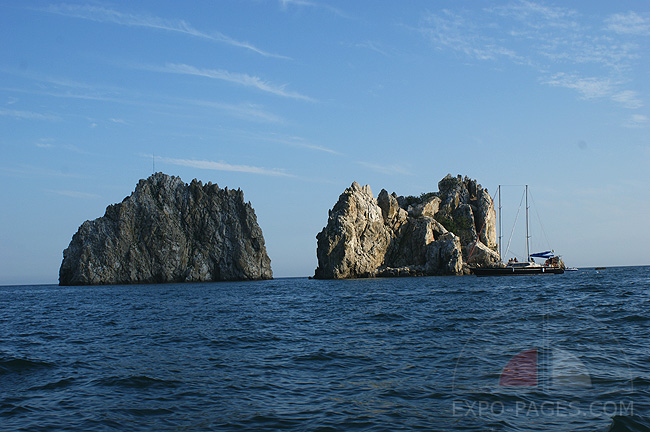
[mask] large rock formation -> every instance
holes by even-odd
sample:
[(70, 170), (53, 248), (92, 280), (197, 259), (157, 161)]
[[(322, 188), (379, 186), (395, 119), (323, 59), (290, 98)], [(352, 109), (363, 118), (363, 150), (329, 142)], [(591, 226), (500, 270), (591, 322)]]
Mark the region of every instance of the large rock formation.
[(203, 184), (195, 179), (188, 186), (178, 177), (157, 173), (145, 180), (140, 180), (133, 193), (118, 204), (109, 205), (103, 217), (83, 223), (63, 253), (63, 260), (59, 274), (59, 284), (64, 285), (149, 283), (271, 279), (272, 272), (262, 233), (250, 203), (245, 203), (242, 190), (221, 189), (214, 183)]
[(375, 200), (369, 186), (361, 187), (356, 181), (343, 193), (329, 215), (327, 226), (317, 235), (317, 249), (318, 267), (315, 272), (315, 278), (333, 279), (367, 277), (461, 274), (470, 272), (467, 264), (485, 266), (500, 263), (500, 258), (497, 252), (494, 204), (486, 189), (472, 179), (448, 175), (438, 183), (439, 192), (424, 194), (418, 198), (397, 196), (383, 189)]

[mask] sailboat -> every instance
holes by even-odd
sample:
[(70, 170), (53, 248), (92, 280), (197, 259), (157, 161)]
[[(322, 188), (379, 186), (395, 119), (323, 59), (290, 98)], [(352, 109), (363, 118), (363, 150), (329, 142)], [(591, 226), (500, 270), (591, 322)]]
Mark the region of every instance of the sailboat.
[[(476, 276), (494, 276), (517, 275), (556, 274), (560, 274), (564, 273), (564, 265), (558, 256), (551, 250), (531, 254), (529, 247), (528, 212), (529, 208), (528, 203), (528, 184), (525, 189), (526, 204), (525, 202), (526, 214), (526, 251), (527, 257), (526, 261), (518, 261), (516, 258), (510, 259), (506, 265), (482, 267), (474, 267), (470, 269)], [(499, 255), (501, 256), (501, 185), (498, 189), (499, 203)], [(545, 259), (544, 264), (536, 263), (533, 258), (541, 258)]]

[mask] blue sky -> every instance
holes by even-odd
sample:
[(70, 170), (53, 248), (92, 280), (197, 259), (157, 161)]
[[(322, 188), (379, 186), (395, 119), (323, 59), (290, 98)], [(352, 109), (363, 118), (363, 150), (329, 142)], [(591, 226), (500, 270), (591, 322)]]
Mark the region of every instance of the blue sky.
[[(437, 190), (437, 182), (448, 173), (469, 175), (494, 192), (499, 184), (529, 184), (544, 234), (539, 248), (553, 247), (569, 265), (646, 265), (648, 261), (650, 202), (650, 4), (646, 1), (358, 1), (292, 0), (76, 2), (6, 0), (0, 3), (0, 194), (0, 283), (56, 283), (63, 250), (82, 222), (102, 216), (106, 207), (130, 194), (138, 180), (151, 175), (153, 154), (157, 171), (243, 190), (257, 212), (276, 277), (312, 275), (316, 264), (316, 235), (326, 223), (328, 211), (352, 181), (370, 185), (375, 195), (383, 188), (406, 196)], [(514, 189), (506, 212), (515, 214), (521, 189)], [(504, 214), (504, 232), (512, 229)]]

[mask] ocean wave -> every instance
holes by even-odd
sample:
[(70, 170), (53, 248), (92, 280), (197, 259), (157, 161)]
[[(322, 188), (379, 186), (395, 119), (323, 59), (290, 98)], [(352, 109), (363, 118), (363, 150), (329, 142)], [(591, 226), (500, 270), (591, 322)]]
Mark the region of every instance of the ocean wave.
[(337, 351), (329, 351), (321, 349), (320, 350), (310, 353), (298, 355), (292, 358), (294, 361), (301, 362), (325, 362), (339, 360), (370, 361), (372, 361), (372, 359), (364, 355), (352, 355)]
[(165, 408), (127, 408), (119, 411), (136, 417), (159, 416), (173, 414), (175, 411)]
[(0, 359), (0, 375), (16, 373), (27, 372), (34, 370), (50, 368), (56, 367), (53, 363), (37, 360), (32, 360), (25, 358), (15, 358), (4, 358)]
[(650, 418), (636, 415), (637, 416), (616, 416), (612, 418), (612, 423), (610, 427), (606, 432), (647, 432), (650, 428)]
[(113, 376), (96, 380), (95, 383), (100, 386), (134, 388), (138, 389), (145, 388), (177, 388), (181, 381), (154, 378), (144, 375), (133, 375), (131, 376)]
[(33, 387), (29, 389), (30, 391), (47, 390), (53, 390), (68, 387), (76, 383), (74, 378), (63, 378), (65, 379), (58, 380), (53, 382), (38, 386)]
[(380, 312), (382, 313), (377, 313), (371, 316), (371, 319), (382, 322), (388, 322), (406, 320), (405, 316), (402, 315), (398, 313), (392, 313)]
[(650, 317), (636, 314), (629, 314), (631, 315), (627, 315), (619, 316), (613, 319), (612, 320), (613, 323), (644, 323), (650, 321)]
[[(631, 291), (619, 274), (610, 271), (600, 286), (591, 276), (538, 278), (408, 278), (396, 280), (330, 281), (283, 279), (251, 285), (246, 283), (77, 288), (15, 300), (9, 308), (0, 308), (0, 325), (4, 339), (0, 354), (0, 430), (129, 430), (135, 432), (155, 430), (310, 430), (404, 431), (408, 430), (483, 431), (492, 429), (513, 432), (607, 431), (650, 431), (647, 415), (650, 411), (650, 359), (648, 347), (647, 291), (639, 284), (627, 298), (619, 295)], [(507, 387), (499, 385), (502, 373), (514, 355), (537, 348), (536, 387)], [(577, 363), (590, 379), (590, 388), (563, 386)], [(63, 312), (25, 314), (25, 310)], [(133, 304), (151, 305), (134, 311)], [(650, 267), (641, 271), (650, 276)]]

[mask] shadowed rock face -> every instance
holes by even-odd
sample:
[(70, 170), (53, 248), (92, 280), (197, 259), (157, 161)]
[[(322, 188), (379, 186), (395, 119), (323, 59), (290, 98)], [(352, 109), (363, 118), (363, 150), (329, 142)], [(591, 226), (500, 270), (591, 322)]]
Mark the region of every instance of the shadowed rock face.
[(244, 203), (243, 191), (223, 189), (211, 183), (204, 185), (195, 179), (188, 186), (178, 177), (157, 173), (147, 179), (139, 181), (134, 192), (120, 203), (108, 206), (103, 217), (83, 223), (64, 252), (59, 274), (59, 285), (154, 283), (271, 279), (272, 272), (262, 233), (250, 203)]
[(489, 194), (475, 180), (448, 175), (438, 183), (439, 192), (424, 194), (419, 198), (398, 196), (383, 189), (375, 200), (369, 186), (361, 187), (356, 181), (343, 193), (329, 215), (327, 226), (317, 235), (317, 249), (318, 267), (315, 272), (315, 278), (333, 279), (368, 277), (461, 274), (470, 272), (466, 264), (484, 266), (496, 264), (501, 261), (497, 252), (494, 204)]

